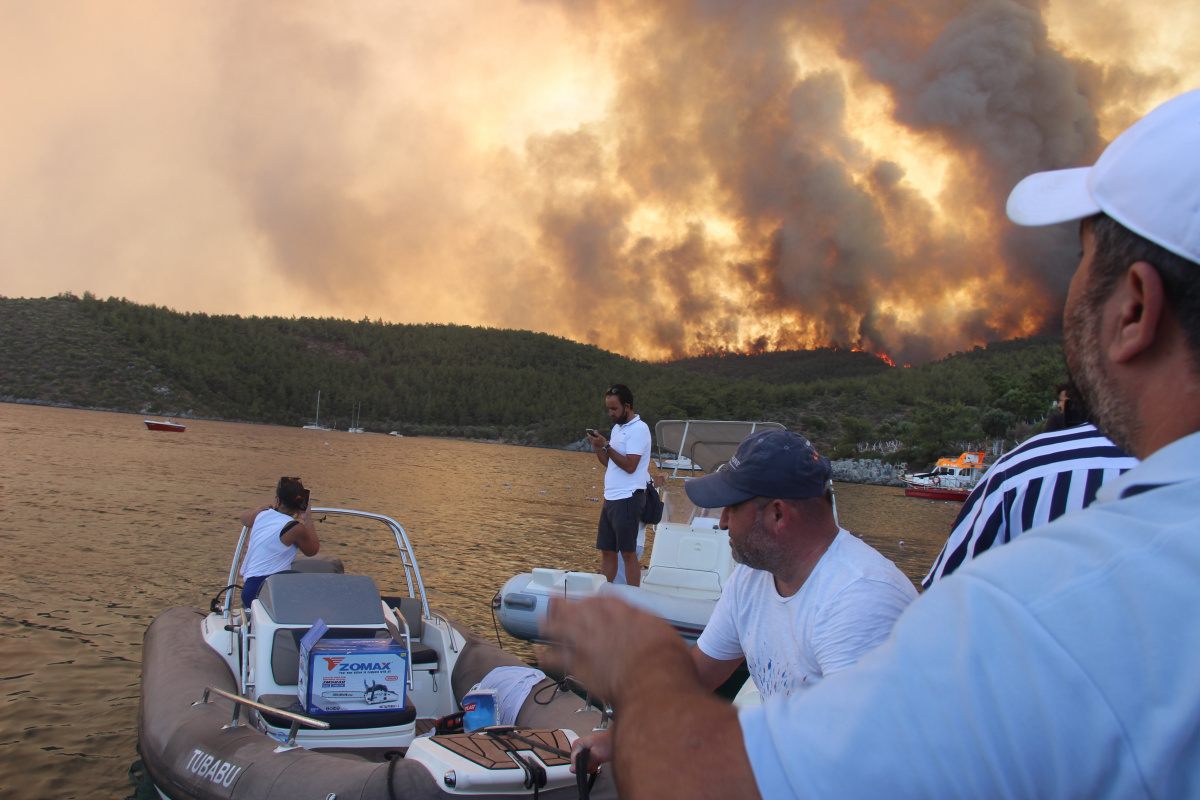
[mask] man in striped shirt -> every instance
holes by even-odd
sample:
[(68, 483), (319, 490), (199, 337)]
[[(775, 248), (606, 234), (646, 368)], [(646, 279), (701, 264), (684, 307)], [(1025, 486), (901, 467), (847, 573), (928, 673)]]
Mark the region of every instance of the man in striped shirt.
[(1137, 459), (1128, 455), (1088, 422), (1074, 427), (1034, 436), (1002, 457), (992, 465), (964, 503), (947, 541), (922, 584), (925, 589), (990, 548), (1010, 541), (1025, 531), (1056, 519), (1069, 511), (1085, 508), (1092, 503), (1100, 486), (1139, 464)]

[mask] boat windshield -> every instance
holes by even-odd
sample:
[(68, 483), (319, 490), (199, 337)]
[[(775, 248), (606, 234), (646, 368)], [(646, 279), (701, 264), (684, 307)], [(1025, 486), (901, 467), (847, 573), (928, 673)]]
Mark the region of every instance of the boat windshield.
[(702, 508), (693, 504), (687, 496), (682, 485), (671, 485), (661, 490), (664, 507), (662, 522), (708, 527), (709, 521), (715, 526), (721, 515), (722, 508)]

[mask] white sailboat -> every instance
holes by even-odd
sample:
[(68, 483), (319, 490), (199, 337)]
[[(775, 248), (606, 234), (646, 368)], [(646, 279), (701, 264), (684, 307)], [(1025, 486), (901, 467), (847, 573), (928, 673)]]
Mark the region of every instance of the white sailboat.
[(355, 419), (351, 421), (351, 425), (348, 429), (348, 433), (365, 433), (365, 430), (361, 426), (361, 402), (359, 402), (356, 410)]
[(326, 431), (331, 430), (327, 427), (321, 426), (319, 421), (320, 399), (321, 390), (318, 390), (316, 416), (314, 423), (308, 425), (304, 425), (302, 429), (311, 430), (317, 430)]

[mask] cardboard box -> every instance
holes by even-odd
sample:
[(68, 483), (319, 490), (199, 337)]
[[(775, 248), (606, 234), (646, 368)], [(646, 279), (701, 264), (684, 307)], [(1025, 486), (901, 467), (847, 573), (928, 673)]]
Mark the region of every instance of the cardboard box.
[(494, 690), (484, 690), (474, 689), (463, 697), (461, 705), (465, 713), (463, 719), (464, 731), (468, 733), (481, 728), (494, 726), (498, 725), (498, 692)]
[(298, 699), (308, 713), (315, 716), (404, 709), (406, 701), (407, 650), (393, 639), (321, 639), (329, 629), (319, 620), (301, 640)]

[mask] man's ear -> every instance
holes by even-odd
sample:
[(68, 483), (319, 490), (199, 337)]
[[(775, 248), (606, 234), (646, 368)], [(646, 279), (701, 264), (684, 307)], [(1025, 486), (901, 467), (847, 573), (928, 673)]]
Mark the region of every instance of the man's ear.
[(1140, 261), (1130, 266), (1114, 294), (1113, 301), (1118, 304), (1118, 315), (1115, 329), (1109, 343), (1109, 356), (1114, 363), (1127, 363), (1151, 347), (1156, 342), (1164, 309), (1165, 297), (1163, 282), (1157, 270), (1149, 262)]
[(773, 499), (765, 508), (764, 520), (774, 529), (777, 529), (785, 523), (785, 521), (792, 512), (792, 510), (787, 503), (779, 499)]

